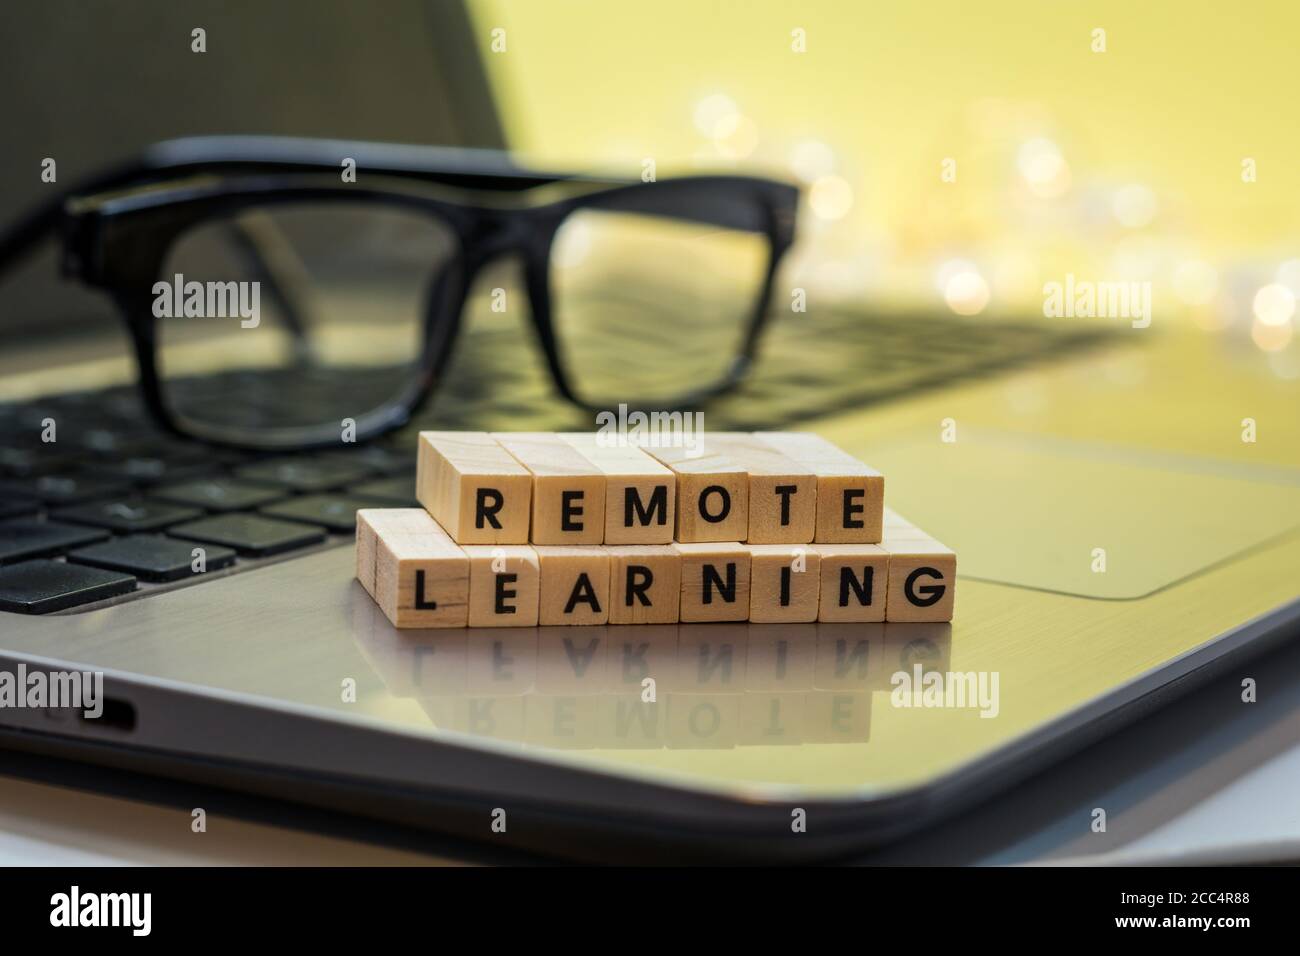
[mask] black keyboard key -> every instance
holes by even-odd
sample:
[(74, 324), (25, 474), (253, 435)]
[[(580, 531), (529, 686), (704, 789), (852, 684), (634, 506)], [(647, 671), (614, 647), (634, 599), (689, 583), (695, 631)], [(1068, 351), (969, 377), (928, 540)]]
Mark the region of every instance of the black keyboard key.
[(415, 441), (411, 441), (409, 451), (397, 450), (380, 445), (352, 446), (348, 448), (319, 454), (321, 460), (342, 462), (366, 468), (376, 474), (389, 475), (401, 475), (414, 472), (416, 467)]
[(128, 574), (49, 560), (34, 560), (0, 568), (0, 610), (28, 614), (44, 614), (129, 593), (136, 589), (136, 579)]
[(240, 553), (255, 556), (271, 555), (319, 543), (325, 540), (326, 534), (321, 528), (249, 514), (232, 514), (206, 518), (173, 527), (167, 533), (172, 536), (235, 548)]
[(196, 480), (152, 489), (150, 495), (161, 500), (180, 505), (199, 508), (212, 512), (221, 513), (255, 508), (284, 498), (287, 494), (279, 489), (222, 478)]
[(216, 462), (206, 463), (200, 460), (171, 459), (153, 455), (138, 455), (111, 462), (106, 462), (97, 469), (108, 475), (140, 485), (156, 484), (164, 481), (173, 482), (212, 474), (221, 470)]
[(41, 509), (41, 502), (36, 498), (10, 493), (0, 493), (0, 519), (10, 518), (35, 514)]
[(230, 548), (209, 544), (197, 544), (160, 535), (132, 535), (76, 550), (68, 554), (68, 561), (128, 573), (149, 581), (173, 581), (203, 573), (194, 569), (196, 547), (203, 549), (203, 571), (218, 570), (234, 563), (237, 553)]
[(93, 543), (108, 538), (108, 533), (103, 530), (28, 519), (15, 519), (0, 523), (0, 564), (56, 555), (71, 548)]
[(331, 495), (304, 495), (262, 508), (261, 513), (278, 518), (323, 526), (335, 533), (349, 533), (355, 530), (356, 524), (355, 512), (361, 508), (381, 508), (390, 507), (390, 503), (376, 499), (351, 496)]
[(9, 481), (0, 484), (0, 491), (12, 491), (24, 495), (36, 497), (51, 506), (69, 505), (122, 494), (130, 488), (128, 484), (118, 480), (77, 473), (44, 475), (34, 478)]
[(363, 480), (373, 474), (373, 470), (361, 464), (324, 459), (273, 459), (237, 468), (234, 474), (243, 479), (264, 483), (301, 492), (320, 492), (334, 489), (347, 484)]
[(174, 505), (159, 501), (143, 500), (111, 500), (76, 506), (55, 511), (52, 516), (59, 520), (105, 528), (118, 533), (132, 533), (158, 531), (171, 525), (200, 517), (203, 513), (198, 509)]
[(70, 469), (84, 457), (62, 446), (33, 443), (28, 447), (0, 447), (0, 473), (6, 473), (18, 477), (28, 477), (54, 473)]
[(400, 477), (379, 479), (352, 486), (348, 490), (349, 494), (383, 502), (383, 507), (419, 507), (415, 492), (415, 476)]

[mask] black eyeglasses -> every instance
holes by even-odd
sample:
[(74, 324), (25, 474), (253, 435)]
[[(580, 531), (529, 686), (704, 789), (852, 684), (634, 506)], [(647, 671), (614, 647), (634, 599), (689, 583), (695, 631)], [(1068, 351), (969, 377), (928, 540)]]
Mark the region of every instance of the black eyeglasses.
[[(696, 176), (651, 183), (530, 172), (493, 152), (282, 138), (212, 137), (158, 144), (141, 161), (108, 172), (37, 211), (0, 236), (0, 270), (48, 231), (62, 230), (64, 272), (111, 294), (123, 313), (134, 345), (142, 388), (154, 417), (174, 432), (220, 444), (257, 449), (313, 448), (372, 437), (405, 424), (434, 390), (450, 357), (467, 299), (486, 265), (504, 256), (520, 257), (529, 314), (555, 385), (563, 397), (590, 410), (691, 408), (739, 383), (755, 357), (779, 261), (793, 240), (798, 193), (790, 184), (743, 176)], [(512, 311), (505, 288), (494, 288), (487, 298), (491, 311)]]

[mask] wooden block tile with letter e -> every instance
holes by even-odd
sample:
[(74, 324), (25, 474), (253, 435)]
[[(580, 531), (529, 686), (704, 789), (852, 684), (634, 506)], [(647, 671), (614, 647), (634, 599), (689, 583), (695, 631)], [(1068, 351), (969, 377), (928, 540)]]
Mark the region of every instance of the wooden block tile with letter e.
[(419, 432), (416, 491), (418, 500), (456, 542), (472, 544), (528, 544), (529, 526), (533, 480), (532, 474), (486, 432)]
[(555, 433), (495, 433), (491, 436), (532, 475), (532, 523), (530, 540), (533, 544), (552, 545), (595, 545), (603, 542), (605, 529), (605, 479), (597, 467)]
[(609, 615), (610, 579), (610, 560), (607, 548), (593, 546), (536, 546), (540, 569), (539, 625), (594, 625), (607, 623)]
[(604, 544), (667, 544), (673, 540), (676, 511), (676, 478), (670, 469), (637, 447), (615, 445), (593, 433), (561, 433), (560, 437), (571, 445), (605, 477), (605, 517)]
[(745, 433), (720, 432), (707, 434), (707, 449), (722, 453), (744, 468), (748, 476), (748, 527), (746, 541), (752, 544), (810, 543), (814, 537), (818, 489), (816, 476), (812, 470), (790, 458), (757, 436)]
[(706, 543), (680, 543), (673, 545), (680, 562), (680, 618), (681, 622), (738, 621), (748, 620), (750, 612), (751, 555), (747, 547), (737, 542), (710, 542)]
[(817, 619), (820, 589), (820, 555), (812, 547), (796, 545), (747, 545), (751, 558), (751, 589), (750, 621), (760, 623), (782, 623), (811, 622)]
[(609, 623), (614, 624), (668, 624), (678, 622), (681, 593), (681, 558), (672, 545), (622, 545), (603, 548), (609, 557), (610, 567)]
[(816, 532), (813, 541), (820, 543), (877, 543), (881, 541), (884, 492), (884, 479), (881, 474), (816, 434), (799, 432), (761, 432), (754, 435), (816, 475), (817, 490)]
[(889, 577), (886, 601), (886, 620), (892, 622), (946, 622), (953, 618), (956, 570), (956, 556), (953, 551), (913, 526), (887, 528), (882, 545), (889, 558)]
[(712, 452), (704, 438), (705, 448), (651, 448), (646, 451), (674, 472), (677, 488), (676, 523), (675, 540), (679, 542), (742, 541), (748, 534), (748, 476), (743, 466), (724, 454)]
[(470, 627), (530, 627), (538, 625), (540, 569), (536, 552), (529, 545), (463, 545), (462, 549), (469, 559), (470, 577), (468, 622)]
[(429, 515), (421, 509), (362, 509), (357, 512), (358, 577), (395, 627), (406, 628), (465, 627), (468, 621), (469, 559)]

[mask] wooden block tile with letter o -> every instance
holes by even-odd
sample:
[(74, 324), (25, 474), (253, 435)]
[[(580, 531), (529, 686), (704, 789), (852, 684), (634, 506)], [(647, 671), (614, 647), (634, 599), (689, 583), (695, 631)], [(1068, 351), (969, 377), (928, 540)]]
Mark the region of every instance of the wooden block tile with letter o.
[(358, 577), (392, 623), (399, 628), (465, 627), (468, 623), (469, 559), (429, 515), (421, 509), (362, 509), (357, 512)]
[(610, 594), (609, 623), (614, 624), (665, 624), (678, 622), (681, 591), (681, 558), (672, 545), (623, 545), (605, 547), (610, 563)]
[(740, 541), (746, 538), (748, 531), (748, 476), (743, 466), (726, 455), (710, 451), (707, 447), (684, 448), (651, 448), (646, 450), (675, 473), (677, 488), (676, 525), (675, 540), (681, 542)]
[(751, 558), (751, 589), (750, 621), (764, 623), (812, 622), (817, 619), (820, 589), (820, 554), (810, 546), (792, 545), (747, 545)]
[(539, 625), (593, 625), (607, 623), (609, 616), (610, 576), (610, 560), (607, 548), (595, 546), (536, 546), (540, 569)]
[(536, 552), (529, 545), (463, 545), (462, 549), (469, 559), (470, 577), (468, 622), (470, 627), (530, 627), (538, 624), (540, 569)]
[(418, 500), (456, 542), (472, 544), (528, 544), (533, 479), (531, 473), (486, 432), (419, 432), (416, 491)]
[(591, 545), (603, 543), (605, 527), (605, 479), (597, 467), (555, 433), (494, 433), (492, 437), (532, 475), (532, 514), (531, 543), (546, 545)]
[(748, 620), (750, 612), (751, 557), (748, 547), (737, 542), (679, 543), (673, 546), (679, 556), (681, 588), (680, 620), (684, 622), (733, 621)]
[(676, 478), (670, 469), (637, 447), (616, 445), (592, 433), (561, 433), (561, 437), (594, 465), (605, 478), (605, 517), (604, 544), (667, 544), (673, 540), (676, 510)]
[(881, 541), (884, 492), (884, 479), (881, 474), (816, 434), (800, 432), (761, 432), (754, 435), (816, 475), (817, 507), (815, 543), (877, 543)]

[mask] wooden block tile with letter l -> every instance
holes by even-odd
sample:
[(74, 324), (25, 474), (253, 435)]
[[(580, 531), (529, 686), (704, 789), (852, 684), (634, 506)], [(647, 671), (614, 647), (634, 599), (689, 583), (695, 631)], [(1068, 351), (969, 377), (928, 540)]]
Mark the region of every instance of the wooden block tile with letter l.
[(545, 545), (598, 545), (604, 540), (605, 482), (603, 474), (571, 445), (553, 433), (493, 433), (492, 437), (533, 475), (531, 543)]
[(887, 529), (882, 546), (889, 556), (889, 580), (886, 598), (886, 620), (892, 622), (945, 622), (953, 619), (956, 577), (956, 556), (953, 551), (934, 539), (920, 536), (914, 529), (905, 528), (895, 529)]
[(877, 543), (881, 541), (884, 492), (884, 476), (815, 433), (793, 432), (759, 432), (756, 436), (815, 474), (817, 483), (817, 514), (814, 541), (818, 543)]
[(754, 435), (746, 433), (712, 432), (707, 435), (709, 450), (721, 452), (744, 467), (749, 477), (747, 543), (757, 544), (808, 543), (814, 539), (817, 501), (817, 478), (811, 469), (797, 462)]
[(818, 620), (825, 622), (880, 622), (885, 620), (889, 559), (888, 553), (878, 544), (820, 544), (812, 546), (820, 556), (820, 595)]
[(676, 479), (677, 492), (675, 541), (682, 542), (741, 541), (748, 534), (748, 476), (743, 466), (726, 455), (708, 449), (708, 435), (700, 435), (704, 447), (686, 448), (647, 448), (650, 454), (673, 471)]
[(751, 554), (751, 586), (750, 621), (760, 623), (782, 623), (811, 622), (817, 619), (820, 590), (820, 554), (810, 546), (790, 545), (745, 545)]
[(604, 547), (610, 562), (610, 591), (609, 624), (668, 624), (678, 622), (681, 593), (681, 558), (673, 545), (626, 545)]
[(530, 472), (485, 432), (419, 432), (416, 491), (418, 500), (456, 542), (471, 544), (528, 544), (533, 478)]
[(530, 627), (538, 625), (540, 569), (536, 552), (529, 545), (463, 545), (462, 549), (468, 557), (470, 575), (468, 623), (470, 627)]
[(676, 478), (670, 469), (637, 447), (606, 444), (595, 433), (561, 433), (560, 437), (593, 464), (605, 477), (605, 517), (604, 544), (667, 544), (673, 540), (676, 510)]
[(536, 546), (535, 550), (540, 566), (539, 625), (597, 625), (607, 623), (609, 615), (610, 579), (610, 561), (607, 548), (599, 546)]
[[(373, 558), (373, 582), (368, 589), (387, 617), (397, 628), (466, 627), (468, 618), (469, 558), (423, 509), (362, 509), (357, 512), (357, 530), (359, 565), (363, 542)], [(358, 574), (369, 574), (369, 566), (358, 568)]]
[(751, 556), (747, 547), (737, 542), (674, 543), (681, 564), (680, 620), (684, 622), (744, 621), (749, 619), (750, 605)]

